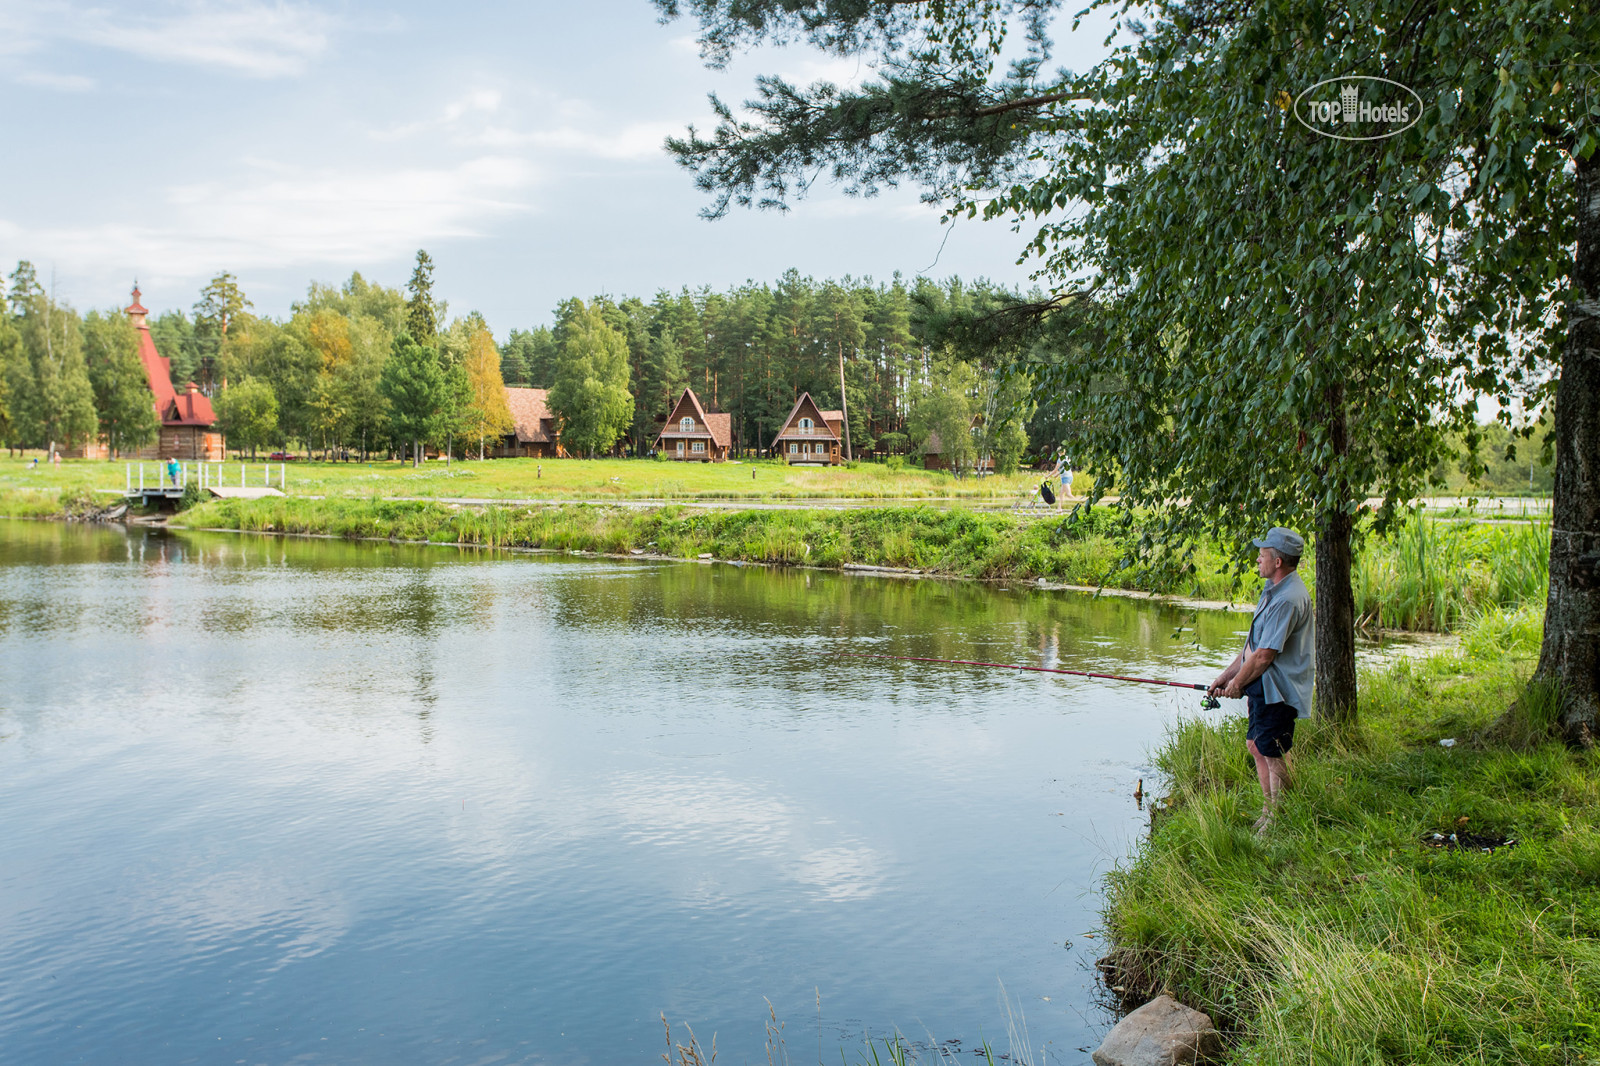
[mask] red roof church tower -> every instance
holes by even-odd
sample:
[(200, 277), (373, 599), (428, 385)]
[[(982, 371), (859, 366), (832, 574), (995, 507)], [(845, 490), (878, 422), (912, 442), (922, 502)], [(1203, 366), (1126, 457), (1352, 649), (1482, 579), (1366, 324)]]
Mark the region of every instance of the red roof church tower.
[(201, 394), (196, 383), (190, 382), (181, 394), (173, 389), (170, 374), (170, 360), (160, 355), (155, 345), (147, 320), (150, 311), (140, 304), (141, 293), (136, 284), (132, 292), (132, 302), (125, 310), (138, 333), (140, 357), (153, 398), (153, 406), (161, 425), (156, 443), (140, 451), (136, 458), (175, 459), (193, 461), (222, 461), (225, 457), (222, 433), (215, 431), (216, 418), (209, 398)]

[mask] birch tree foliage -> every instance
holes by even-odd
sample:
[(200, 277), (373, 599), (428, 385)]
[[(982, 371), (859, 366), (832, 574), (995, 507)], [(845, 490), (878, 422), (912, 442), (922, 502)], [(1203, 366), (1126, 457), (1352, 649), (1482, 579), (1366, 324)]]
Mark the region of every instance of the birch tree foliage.
[(214, 405), (219, 425), (230, 446), (242, 452), (248, 448), (253, 459), (258, 448), (270, 445), (278, 439), (280, 433), (278, 400), (271, 384), (261, 379), (245, 376), (235, 380), (215, 398)]
[(20, 442), (39, 447), (70, 446), (93, 438), (98, 427), (93, 392), (83, 354), (81, 323), (77, 313), (36, 287), (20, 296), (15, 285), (12, 292), (13, 307), (20, 309), (13, 322), (20, 339), (20, 358), (14, 369), (8, 400)]
[[(1057, 278), (1088, 278), (1106, 309), (1114, 343), (1039, 375), (1067, 396), (1093, 397), (1098, 416), (1118, 431), (1090, 437), (1090, 468), (1118, 470), (1123, 506), (1151, 510), (1146, 547), (1191, 543), (1201, 533), (1238, 541), (1264, 524), (1299, 525), (1316, 533), (1319, 710), (1341, 719), (1354, 715), (1353, 604), (1349, 591), (1350, 547), (1372, 496), (1381, 527), (1426, 488), (1454, 428), (1472, 440), (1479, 393), (1539, 406), (1562, 380), (1597, 381), (1591, 353), (1572, 365), (1574, 250), (1593, 240), (1598, 205), (1577, 195), (1582, 174), (1592, 171), (1599, 98), (1600, 18), (1589, 5), (1557, 1), (1455, 5), (1450, 13), (1384, 0), (1335, 8), (1288, 0), (1242, 6), (1157, 6), (1144, 33), (1076, 85), (1097, 104), (1045, 121), (1058, 147), (1048, 176), (1004, 190), (988, 213), (1049, 218), (1030, 245)], [(1410, 90), (1421, 106), (1415, 124), (1376, 141), (1338, 140), (1302, 123), (1304, 98), (1320, 81), (1351, 73), (1385, 78)], [(1577, 526), (1600, 549), (1600, 484), (1568, 485), (1587, 501), (1566, 512), (1558, 499), (1550, 617), (1559, 617), (1562, 530)], [(1561, 392), (1556, 415), (1586, 429), (1564, 435), (1571, 451), (1600, 459), (1593, 384)], [(1569, 693), (1582, 693), (1570, 714), (1594, 722), (1596, 674), (1592, 652), (1585, 667), (1562, 675)], [(1600, 636), (1600, 606), (1590, 602), (1576, 628)]]
[(97, 415), (100, 435), (106, 442), (112, 455), (144, 444), (154, 439), (159, 430), (152, 397), (139, 353), (138, 333), (122, 310), (113, 308), (104, 312), (92, 311), (84, 318), (85, 357)]
[(633, 416), (634, 399), (629, 389), (629, 351), (625, 335), (608, 323), (600, 302), (585, 306), (581, 300), (574, 299), (564, 302), (556, 333), (559, 345), (554, 382), (547, 395), (550, 408), (561, 420), (561, 441), (570, 452), (589, 456), (609, 450), (627, 431)]
[(514, 423), (506, 399), (504, 382), (501, 376), (500, 352), (487, 328), (479, 328), (472, 335), (465, 358), (464, 365), (472, 396), (468, 418), (468, 436), (478, 440), (481, 456), (486, 438), (498, 438), (513, 431)]

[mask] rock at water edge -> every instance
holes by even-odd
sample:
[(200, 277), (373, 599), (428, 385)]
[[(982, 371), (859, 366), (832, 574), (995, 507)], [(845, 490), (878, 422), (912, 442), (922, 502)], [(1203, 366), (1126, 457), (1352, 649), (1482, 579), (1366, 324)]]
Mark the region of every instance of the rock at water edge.
[(1176, 1066), (1205, 1062), (1219, 1055), (1221, 1048), (1220, 1038), (1208, 1015), (1188, 1007), (1165, 995), (1161, 995), (1128, 1015), (1115, 1026), (1092, 1056), (1095, 1066)]

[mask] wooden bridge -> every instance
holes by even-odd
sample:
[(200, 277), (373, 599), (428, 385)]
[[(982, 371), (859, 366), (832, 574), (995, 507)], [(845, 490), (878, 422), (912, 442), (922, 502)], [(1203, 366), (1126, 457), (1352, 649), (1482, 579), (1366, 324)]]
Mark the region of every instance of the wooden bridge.
[(216, 498), (258, 498), (283, 495), (286, 482), (285, 464), (279, 462), (275, 476), (270, 464), (260, 464), (260, 480), (256, 482), (249, 464), (238, 462), (236, 478), (229, 478), (233, 464), (221, 462), (199, 462), (179, 463), (173, 472), (166, 463), (156, 463), (148, 473), (145, 463), (139, 462), (135, 473), (135, 463), (126, 463), (126, 484), (124, 497), (145, 507), (160, 506), (164, 501), (179, 501), (191, 484), (197, 484), (202, 492)]

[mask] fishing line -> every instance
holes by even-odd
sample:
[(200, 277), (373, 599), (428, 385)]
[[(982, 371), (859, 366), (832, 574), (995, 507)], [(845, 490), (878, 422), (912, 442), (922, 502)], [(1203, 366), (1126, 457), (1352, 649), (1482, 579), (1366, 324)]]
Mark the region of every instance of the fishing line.
[[(1020, 671), (1049, 673), (1139, 683), (1194, 690), (1205, 692), (1209, 686), (1204, 684), (1180, 682), (1074, 670), (979, 661), (956, 660), (875, 653), (863, 653), (841, 652), (842, 656), (877, 658), (904, 661), (1010, 669)], [(1202, 702), (1202, 707), (1209, 709), (1220, 707), (1220, 702), (1208, 695)]]

